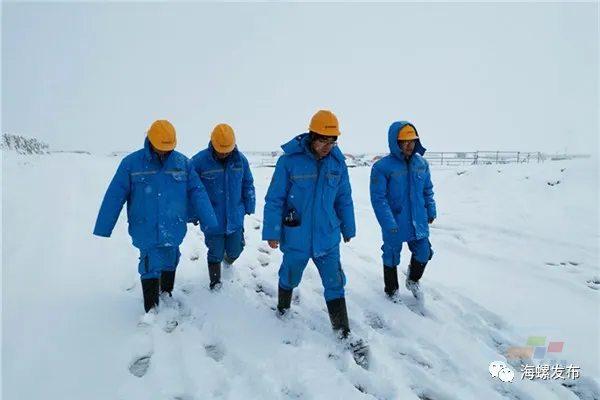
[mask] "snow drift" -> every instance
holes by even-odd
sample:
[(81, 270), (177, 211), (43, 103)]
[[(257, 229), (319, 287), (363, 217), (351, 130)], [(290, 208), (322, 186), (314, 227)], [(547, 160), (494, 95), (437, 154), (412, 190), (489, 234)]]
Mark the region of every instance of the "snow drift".
[[(138, 325), (143, 309), (137, 266), (138, 254), (127, 235), (124, 212), (110, 240), (91, 236), (100, 201), (121, 157), (59, 153), (43, 156), (25, 156), (3, 151), (3, 320), (2, 356), (3, 398), (7, 400), (194, 399), (393, 399), (466, 400), (600, 399), (599, 360), (598, 186), (597, 159), (587, 159), (516, 165), (431, 168), (439, 214), (431, 238), (435, 254), (421, 281), (427, 296), (424, 314), (412, 308), (409, 293), (404, 291), (404, 306), (388, 302), (383, 293), (379, 229), (369, 202), (369, 168), (351, 168), (358, 236), (342, 248), (342, 261), (348, 278), (347, 297), (351, 328), (370, 343), (374, 361), (369, 371), (359, 367), (333, 341), (318, 274), (311, 262), (293, 302), (294, 317), (284, 320), (276, 318), (272, 309), (276, 303), (277, 271), (282, 256), (260, 241), (263, 200), (273, 169), (253, 168), (257, 192), (257, 214), (245, 219), (246, 250), (232, 268), (224, 271), (224, 288), (218, 293), (210, 293), (202, 234), (191, 225), (183, 244), (172, 305), (164, 302), (154, 324), (145, 330)], [(523, 379), (519, 361), (506, 359), (508, 347), (525, 347), (529, 336), (543, 336), (547, 342), (564, 342), (562, 353), (544, 357), (580, 367), (579, 379)], [(506, 361), (515, 372), (515, 381), (507, 383), (491, 376), (487, 367), (494, 360)], [(131, 369), (133, 361), (145, 355), (149, 357), (142, 371)], [(405, 271), (409, 256), (405, 247), (401, 268)], [(178, 325), (164, 330), (166, 322), (175, 319)]]

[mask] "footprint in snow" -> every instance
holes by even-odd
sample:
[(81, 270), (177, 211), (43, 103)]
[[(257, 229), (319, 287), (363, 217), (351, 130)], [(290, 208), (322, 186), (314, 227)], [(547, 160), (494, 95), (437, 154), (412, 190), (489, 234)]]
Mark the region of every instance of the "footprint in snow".
[(270, 261), (269, 257), (264, 255), (265, 254), (260, 254), (257, 258), (259, 262), (262, 267), (265, 267), (269, 265)]
[(186, 395), (178, 395), (171, 397), (170, 400), (194, 400), (194, 397)]
[(269, 255), (271, 254), (271, 249), (263, 245), (261, 245), (258, 249), (259, 252), (264, 254)]
[(163, 331), (167, 333), (172, 333), (179, 325), (179, 323), (175, 317), (171, 317), (173, 318), (170, 318), (166, 321), (165, 322), (163, 326)]
[(300, 346), (302, 342), (301, 338), (297, 337), (296, 338), (290, 339), (285, 339), (283, 340), (283, 344), (289, 345), (294, 347), (298, 347)]
[(365, 314), (365, 319), (367, 324), (372, 328), (376, 330), (381, 330), (387, 328), (387, 326), (383, 320), (380, 316), (380, 315), (375, 312), (371, 311), (366, 311)]
[(225, 350), (222, 344), (218, 343), (214, 344), (204, 345), (205, 349), (206, 355), (214, 360), (214, 361), (219, 362), (223, 359), (225, 354)]
[(140, 378), (144, 376), (147, 372), (149, 368), (152, 354), (150, 353), (133, 359), (128, 368), (131, 374), (135, 376)]
[(282, 389), (282, 393), (288, 397), (288, 398), (299, 399), (303, 397), (303, 395), (302, 391), (287, 387), (285, 387)]
[(371, 388), (368, 388), (366, 384), (357, 383), (353, 383), (353, 386), (360, 392), (366, 395), (370, 398), (372, 397), (378, 400), (383, 400), (388, 398), (386, 397), (382, 397), (377, 395), (372, 392)]
[(182, 287), (181, 290), (184, 294), (188, 295), (192, 293), (192, 288), (190, 287)]
[(367, 263), (374, 264), (378, 263), (378, 261), (372, 257), (371, 256), (360, 253), (358, 253), (357, 256), (359, 259)]
[(263, 294), (267, 296), (267, 297), (274, 298), (276, 295), (272, 289), (267, 285), (261, 282), (257, 282), (255, 286), (255, 292), (259, 294)]
[(545, 264), (549, 266), (578, 266), (581, 264), (578, 262), (568, 261), (564, 262), (565, 261), (557, 263), (553, 262), (546, 262)]
[(261, 228), (262, 221), (260, 219), (256, 218), (255, 218), (252, 224), (253, 229), (256, 230), (260, 230)]
[(600, 278), (596, 277), (593, 278), (587, 281), (587, 283), (588, 287), (594, 290), (600, 290)]
[(403, 302), (410, 311), (419, 316), (424, 317), (429, 317), (433, 319), (434, 319), (430, 313), (428, 313), (426, 309), (422, 300), (418, 300), (413, 298), (412, 299), (408, 299)]
[(419, 384), (412, 384), (411, 388), (419, 400), (456, 400), (455, 394), (448, 392), (447, 388), (439, 386), (437, 379), (430, 377), (429, 371), (419, 371), (416, 377), (412, 378)]
[(398, 356), (399, 354), (400, 358), (405, 359), (411, 363), (412, 364), (420, 367), (427, 370), (432, 370), (433, 368), (432, 364), (429, 361), (422, 357), (418, 355), (413, 355), (403, 351), (398, 351)]
[(500, 382), (496, 384), (495, 389), (499, 393), (504, 397), (510, 400), (535, 400), (534, 398), (520, 390), (513, 385), (508, 385), (500, 381)]
[(577, 380), (573, 380), (568, 382), (561, 383), (561, 385), (576, 395), (580, 399), (600, 399), (600, 385), (592, 377), (588, 376), (580, 376)]

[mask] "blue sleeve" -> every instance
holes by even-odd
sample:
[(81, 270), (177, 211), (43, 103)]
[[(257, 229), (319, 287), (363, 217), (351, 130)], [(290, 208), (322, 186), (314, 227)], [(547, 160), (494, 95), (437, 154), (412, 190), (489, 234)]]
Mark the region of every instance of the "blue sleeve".
[(242, 184), (242, 197), (245, 208), (245, 214), (255, 214), (256, 200), (254, 181), (253, 176), (247, 159), (243, 157), (244, 174)]
[(207, 192), (205, 187), (195, 170), (193, 163), (190, 160), (188, 168), (188, 197), (193, 209), (190, 213), (199, 220), (202, 230), (217, 226), (218, 222)]
[(434, 199), (434, 195), (433, 186), (431, 179), (431, 175), (428, 163), (426, 161), (426, 166), (425, 183), (423, 193), (425, 205), (427, 211), (428, 219), (433, 219), (437, 218), (436, 204)]
[(275, 240), (280, 241), (281, 237), (282, 223), (285, 203), (290, 185), (289, 180), (289, 175), (287, 171), (285, 163), (286, 157), (282, 155), (278, 160), (268, 189), (265, 198), (264, 215), (262, 237), (263, 240)]
[(342, 235), (346, 240), (356, 236), (356, 232), (355, 217), (352, 196), (352, 191), (347, 167), (346, 167), (341, 178), (339, 189), (337, 193), (334, 205), (337, 214), (341, 221), (341, 229)]
[(128, 198), (130, 193), (130, 171), (128, 159), (124, 158), (121, 162), (116, 172), (111, 181), (103, 199), (97, 218), (94, 229), (93, 234), (102, 237), (110, 237), (124, 205)]
[(370, 184), (370, 196), (371, 204), (378, 222), (384, 231), (390, 232), (397, 231), (398, 227), (387, 199), (387, 178), (384, 172), (375, 164), (371, 169)]
[[(195, 207), (194, 206), (193, 201), (188, 201), (188, 208), (187, 206), (188, 212), (187, 211), (188, 216), (187, 221), (188, 223), (192, 223), (196, 221), (198, 221), (198, 217), (195, 211)], [(191, 164), (193, 170), (198, 174), (199, 174), (196, 164), (197, 164), (197, 162), (193, 156), (190, 160), (190, 164)], [(188, 180), (191, 179), (191, 175), (188, 179)]]

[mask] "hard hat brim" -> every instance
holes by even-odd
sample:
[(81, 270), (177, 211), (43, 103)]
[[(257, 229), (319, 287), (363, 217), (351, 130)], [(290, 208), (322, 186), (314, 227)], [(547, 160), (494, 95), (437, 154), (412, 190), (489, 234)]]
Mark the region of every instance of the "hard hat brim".
[(176, 138), (171, 144), (155, 143), (149, 138), (149, 140), (152, 145), (156, 150), (163, 151), (173, 151), (176, 147), (177, 143)]

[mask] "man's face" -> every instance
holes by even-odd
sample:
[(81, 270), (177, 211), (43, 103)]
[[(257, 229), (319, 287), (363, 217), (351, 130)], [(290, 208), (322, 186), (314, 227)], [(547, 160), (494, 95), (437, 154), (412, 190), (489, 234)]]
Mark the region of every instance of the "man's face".
[(216, 151), (215, 150), (216, 157), (222, 160), (227, 158), (231, 153), (232, 152), (223, 153)]
[(151, 147), (154, 152), (160, 157), (163, 157), (167, 155), (171, 151), (163, 151), (156, 149), (151, 143)]
[(323, 158), (327, 156), (331, 152), (332, 148), (336, 145), (336, 141), (337, 137), (328, 137), (319, 135), (313, 142), (313, 149), (319, 158)]
[(404, 141), (398, 141), (398, 143), (401, 149), (403, 154), (406, 156), (410, 156), (413, 154), (416, 142), (416, 140), (408, 140)]

